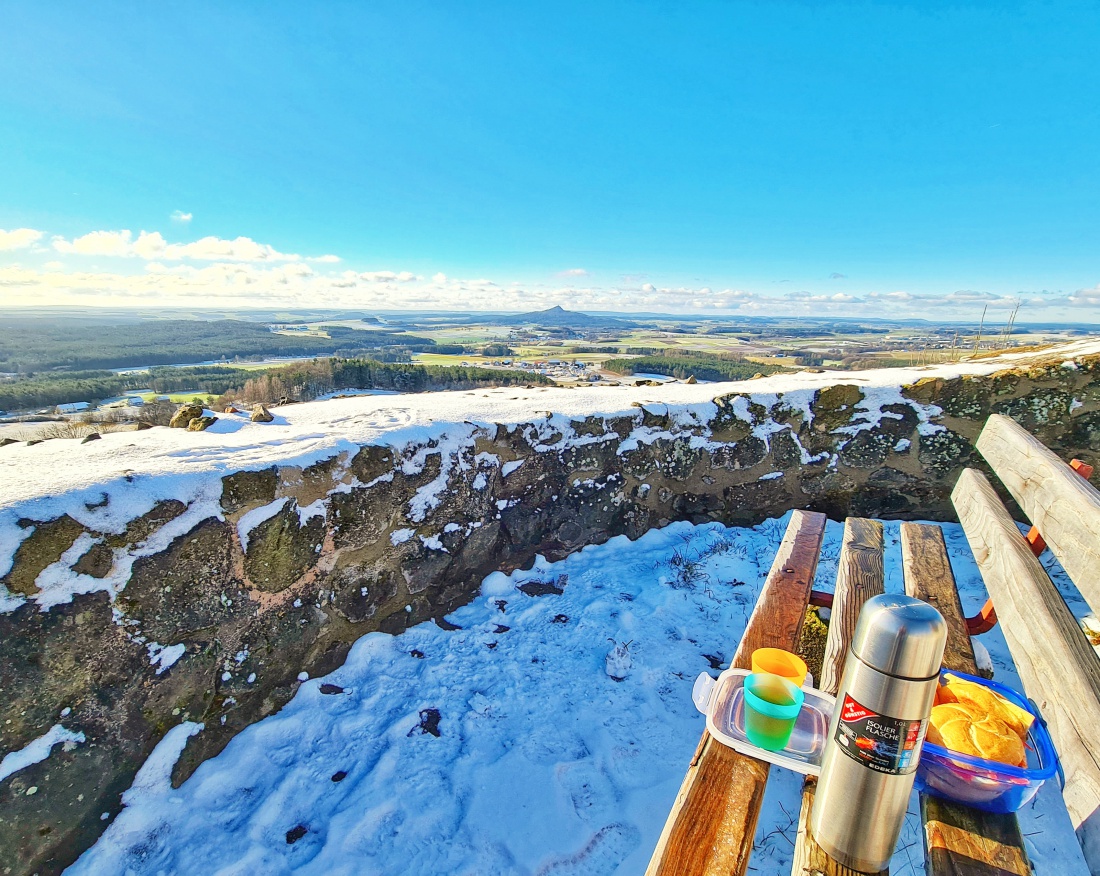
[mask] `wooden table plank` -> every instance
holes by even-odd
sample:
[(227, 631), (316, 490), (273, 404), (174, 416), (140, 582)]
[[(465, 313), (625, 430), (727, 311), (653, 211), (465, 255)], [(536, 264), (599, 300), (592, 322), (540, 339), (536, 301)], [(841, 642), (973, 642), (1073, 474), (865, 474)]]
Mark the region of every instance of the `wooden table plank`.
[(1012, 420), (1000, 415), (990, 415), (975, 445), (1043, 538), (1093, 610), (1100, 613), (1100, 492), (1033, 436)]
[(880, 522), (862, 518), (849, 517), (846, 521), (826, 645), (822, 676), (818, 688), (834, 697), (838, 691), (850, 643), (860, 611), (868, 598), (884, 593), (883, 540), (883, 528)]
[(984, 475), (969, 468), (962, 473), (951, 497), (990, 595), (994, 601), (1000, 624), (1025, 689), (1038, 702), (1057, 748), (1065, 774), (1064, 798), (1091, 873), (1100, 875), (1100, 732), (1100, 662), (1065, 602), (1030, 549)]
[[(924, 833), (926, 872), (932, 876), (1027, 876), (1031, 870), (1015, 815), (988, 813), (922, 793), (920, 803)], [(901, 527), (902, 559), (906, 593), (935, 605), (947, 621), (948, 638), (943, 661), (944, 667), (974, 675), (978, 675), (973, 649), (941, 528), (934, 525), (903, 523)]]
[[(646, 871), (647, 876), (728, 876), (746, 873), (768, 773), (769, 764), (740, 754), (714, 740), (705, 730)], [(751, 653), (758, 647), (778, 647), (793, 651), (797, 646), (824, 532), (826, 516), (817, 512), (795, 511), (731, 665), (740, 668), (751, 668)]]
[[(866, 600), (884, 592), (883, 543), (883, 528), (881, 522), (860, 518), (849, 517), (846, 521), (830, 620), (823, 671), (819, 689), (834, 696), (838, 691), (848, 650), (859, 614)], [(792, 867), (792, 876), (846, 876), (857, 872), (830, 858), (813, 839), (808, 819), (815, 796), (817, 779), (809, 778), (804, 782), (802, 803)]]
[(977, 669), (974, 652), (953, 573), (948, 556), (942, 529), (937, 525), (902, 523), (900, 529), (903, 571), (905, 590), (908, 595), (926, 601), (938, 609), (947, 622), (948, 636), (942, 664), (947, 668), (976, 675)]

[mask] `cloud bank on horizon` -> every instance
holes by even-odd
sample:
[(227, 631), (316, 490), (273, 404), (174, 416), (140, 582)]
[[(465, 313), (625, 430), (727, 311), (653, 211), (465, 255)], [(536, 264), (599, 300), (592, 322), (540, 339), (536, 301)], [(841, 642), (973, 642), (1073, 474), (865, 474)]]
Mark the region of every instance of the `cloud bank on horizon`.
[[(822, 275), (822, 290), (768, 291), (707, 285), (667, 285), (628, 275), (602, 282), (595, 272), (573, 266), (536, 279), (455, 278), (439, 271), (429, 276), (406, 270), (354, 270), (335, 254), (307, 255), (288, 253), (245, 236), (228, 239), (208, 235), (188, 242), (170, 243), (160, 231), (96, 230), (71, 238), (31, 228), (0, 229), (0, 306), (66, 305), (101, 306), (282, 307), (340, 307), (474, 311), (529, 310), (558, 305), (575, 309), (759, 315), (883, 316), (885, 306), (895, 316), (931, 316), (976, 318), (982, 308), (1011, 309), (1022, 303), (1027, 320), (1100, 321), (1100, 284), (1069, 293), (956, 290), (942, 294), (899, 291), (831, 291), (848, 276), (837, 272)], [(172, 221), (186, 225), (193, 215), (175, 210)]]

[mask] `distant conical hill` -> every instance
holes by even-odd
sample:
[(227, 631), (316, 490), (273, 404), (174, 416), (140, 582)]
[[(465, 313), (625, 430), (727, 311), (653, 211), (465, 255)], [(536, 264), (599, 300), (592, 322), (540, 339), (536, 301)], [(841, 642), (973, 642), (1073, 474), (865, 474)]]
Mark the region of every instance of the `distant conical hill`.
[(634, 324), (625, 320), (602, 316), (595, 316), (579, 312), (566, 310), (558, 305), (545, 310), (530, 312), (502, 318), (500, 321), (507, 324), (524, 325), (535, 325), (549, 327), (590, 328), (631, 328)]

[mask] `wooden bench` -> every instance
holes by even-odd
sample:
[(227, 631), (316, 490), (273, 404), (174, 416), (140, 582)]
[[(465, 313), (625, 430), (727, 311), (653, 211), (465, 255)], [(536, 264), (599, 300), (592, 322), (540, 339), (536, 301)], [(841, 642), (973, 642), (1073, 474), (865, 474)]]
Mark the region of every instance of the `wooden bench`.
[[(948, 622), (949, 634), (944, 666), (977, 675), (970, 635), (976, 624), (987, 630), (998, 614), (1022, 680), (1047, 719), (1066, 771), (1065, 799), (1092, 873), (1100, 875), (1100, 662), (1036, 557), (1045, 539), (1095, 611), (1100, 609), (1100, 493), (1012, 421), (994, 415), (976, 445), (1039, 531), (1024, 539), (983, 475), (970, 469), (963, 473), (952, 498), (995, 606), (969, 621), (963, 613), (940, 527), (907, 523), (900, 528), (905, 592), (936, 605)], [(746, 873), (769, 765), (726, 748), (704, 733), (646, 872), (652, 876)], [(937, 876), (1025, 876), (1031, 872), (1016, 816), (987, 813), (922, 794), (920, 803), (927, 873)], [(814, 575), (825, 522), (823, 515), (797, 511), (794, 516), (731, 666), (749, 668), (752, 650), (765, 645), (795, 650)], [(835, 695), (855, 623), (864, 601), (883, 590), (882, 524), (853, 517), (846, 522), (820, 688)], [(805, 781), (793, 866), (795, 876), (851, 873), (821, 852), (807, 826), (817, 780)]]
[[(994, 605), (1024, 689), (1038, 704), (1049, 727), (1065, 773), (1064, 799), (1091, 873), (1100, 875), (1100, 661), (1061, 595), (1025, 541), (986, 476), (970, 468), (960, 477), (951, 497)], [(1016, 423), (1004, 416), (991, 415), (975, 445), (1038, 531), (1094, 612), (1100, 611), (1100, 492)]]
[[(742, 874), (746, 873), (770, 764), (741, 754), (715, 741), (705, 729), (646, 872), (650, 876), (671, 876), (675, 874)], [(740, 643), (730, 666), (751, 669), (751, 652), (760, 647), (797, 648), (825, 528), (826, 515), (813, 512), (795, 511)]]

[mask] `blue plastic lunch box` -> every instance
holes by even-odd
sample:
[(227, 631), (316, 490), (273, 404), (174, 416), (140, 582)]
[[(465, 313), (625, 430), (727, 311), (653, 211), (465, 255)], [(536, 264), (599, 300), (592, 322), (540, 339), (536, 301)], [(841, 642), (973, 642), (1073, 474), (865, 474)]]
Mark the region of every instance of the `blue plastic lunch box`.
[(985, 686), (1035, 716), (1026, 743), (1027, 767), (1018, 767), (963, 754), (926, 742), (923, 748), (916, 775), (915, 786), (917, 790), (962, 803), (981, 810), (997, 813), (1015, 812), (1032, 799), (1044, 781), (1062, 772), (1057, 755), (1044, 721), (1033, 703), (1012, 689), (988, 680), (959, 672), (942, 670), (940, 680), (941, 685), (947, 676), (953, 676)]

